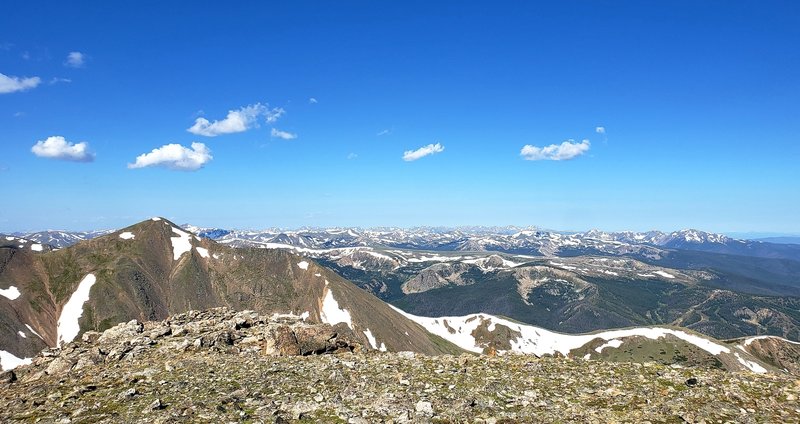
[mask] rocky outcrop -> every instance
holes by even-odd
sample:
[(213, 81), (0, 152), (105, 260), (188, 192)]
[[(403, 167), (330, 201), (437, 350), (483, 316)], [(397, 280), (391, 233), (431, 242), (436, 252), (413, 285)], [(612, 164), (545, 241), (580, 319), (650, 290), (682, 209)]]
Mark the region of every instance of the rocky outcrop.
[(120, 324), (101, 333), (92, 331), (85, 332), (80, 340), (71, 342), (60, 348), (46, 349), (27, 366), (13, 370), (14, 380), (25, 381), (37, 380), (45, 376), (63, 376), (93, 366), (115, 366), (131, 362), (146, 354), (151, 355), (168, 356), (173, 352), (214, 352), (233, 355), (298, 356), (361, 351), (363, 347), (347, 325), (307, 324), (300, 316), (286, 315), (263, 316), (253, 311), (235, 312), (227, 308), (216, 308), (204, 311), (191, 311), (173, 316), (163, 321), (141, 322), (134, 320)]

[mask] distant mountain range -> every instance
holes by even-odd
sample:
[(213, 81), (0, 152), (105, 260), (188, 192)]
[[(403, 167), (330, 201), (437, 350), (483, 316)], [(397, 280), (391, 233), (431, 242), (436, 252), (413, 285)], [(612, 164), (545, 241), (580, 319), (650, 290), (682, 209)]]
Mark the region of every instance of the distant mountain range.
[[(27, 235), (0, 235), (0, 364), (5, 368), (21, 363), (46, 346), (65, 345), (85, 330), (102, 330), (131, 319), (155, 320), (188, 310), (224, 306), (267, 313), (296, 314), (312, 321), (347, 326), (373, 349), (433, 353), (469, 351), (555, 354), (609, 360), (650, 360), (759, 371), (793, 369), (800, 333), (800, 246), (740, 240), (695, 230), (673, 232), (563, 233), (511, 227), (490, 228), (324, 229), (244, 231), (176, 225), (164, 219), (156, 218), (120, 230), (82, 233), (40, 232)], [(742, 339), (742, 346), (713, 339)], [(777, 336), (769, 339), (745, 339), (765, 335)], [(628, 328), (622, 332), (607, 331), (613, 328)]]

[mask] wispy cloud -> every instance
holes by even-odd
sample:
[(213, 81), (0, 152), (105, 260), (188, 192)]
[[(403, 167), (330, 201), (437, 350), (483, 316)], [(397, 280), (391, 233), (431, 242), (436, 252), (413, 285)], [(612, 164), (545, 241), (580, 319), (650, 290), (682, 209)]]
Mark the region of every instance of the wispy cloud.
[(605, 127), (601, 126), (597, 126), (599, 127), (596, 127), (595, 132), (599, 134), (605, 134), (606, 132), (606, 131)]
[(572, 159), (585, 153), (590, 149), (590, 143), (588, 139), (585, 139), (578, 143), (573, 140), (567, 140), (560, 144), (554, 144), (543, 147), (538, 147), (530, 145), (525, 145), (521, 150), (520, 155), (526, 160), (538, 161), (539, 160), (550, 160), (559, 161)]
[(230, 110), (225, 119), (220, 120), (216, 120), (212, 122), (203, 117), (196, 118), (194, 125), (186, 130), (189, 132), (198, 135), (209, 137), (214, 137), (219, 135), (243, 132), (251, 128), (258, 126), (258, 117), (268, 112), (267, 106), (258, 103), (243, 107), (237, 110)]
[(69, 142), (62, 136), (52, 136), (44, 140), (39, 141), (30, 149), (37, 157), (79, 162), (93, 162), (95, 155), (89, 151), (88, 142), (73, 143)]
[(285, 114), (285, 110), (282, 108), (277, 107), (279, 108), (272, 108), (271, 110), (267, 110), (265, 114), (266, 116), (266, 122), (269, 123), (273, 123), (277, 122), (278, 119)]
[(64, 63), (65, 66), (73, 68), (80, 68), (85, 65), (86, 55), (80, 52), (75, 51), (73, 52), (69, 52), (66, 59)]
[(67, 78), (53, 77), (49, 82), (50, 86), (51, 85), (59, 83), (70, 83), (73, 81), (72, 80)]
[(12, 116), (16, 118), (24, 117), (26, 114), (25, 112), (19, 111), (14, 113), (13, 114)]
[(354, 153), (349, 153), (346, 158), (349, 160), (353, 160), (357, 158), (358, 158), (358, 154)]
[(385, 129), (380, 131), (376, 134), (378, 136), (382, 136), (387, 135), (391, 133), (391, 130), (389, 129)]
[(0, 94), (2, 94), (28, 90), (36, 87), (41, 83), (41, 79), (38, 77), (20, 77), (8, 76), (0, 73)]
[(158, 148), (154, 149), (149, 153), (138, 156), (133, 164), (128, 164), (128, 169), (133, 169), (158, 166), (174, 170), (187, 171), (194, 171), (200, 169), (207, 163), (212, 160), (211, 151), (203, 143), (193, 142), (190, 149), (179, 144), (168, 144)]
[(311, 104), (317, 104), (318, 102), (318, 100), (316, 98), (312, 97), (310, 98), (309, 98), (308, 102)]
[(405, 161), (414, 161), (426, 156), (430, 155), (444, 151), (444, 147), (439, 143), (427, 145), (415, 150), (405, 151), (402, 158)]
[(289, 132), (283, 131), (273, 128), (271, 130), (271, 137), (276, 138), (278, 138), (286, 140), (292, 140), (297, 138), (297, 134), (294, 134)]

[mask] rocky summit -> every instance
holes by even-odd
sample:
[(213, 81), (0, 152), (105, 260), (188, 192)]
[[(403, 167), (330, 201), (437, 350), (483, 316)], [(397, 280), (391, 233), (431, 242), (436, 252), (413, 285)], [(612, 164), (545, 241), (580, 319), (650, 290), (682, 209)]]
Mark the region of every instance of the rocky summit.
[(390, 353), (364, 349), (347, 325), (310, 324), (293, 315), (260, 315), (251, 311), (235, 312), (225, 307), (202, 311), (191, 311), (153, 322), (130, 321), (101, 332), (85, 332), (81, 338), (56, 349), (46, 349), (29, 364), (3, 373), (0, 383), (0, 421), (7, 422), (291, 422), (484, 422), (797, 422), (800, 418), (800, 379), (788, 374), (758, 374), (645, 363), (618, 363), (520, 355), (491, 356), (470, 354), (429, 356), (408, 352)]

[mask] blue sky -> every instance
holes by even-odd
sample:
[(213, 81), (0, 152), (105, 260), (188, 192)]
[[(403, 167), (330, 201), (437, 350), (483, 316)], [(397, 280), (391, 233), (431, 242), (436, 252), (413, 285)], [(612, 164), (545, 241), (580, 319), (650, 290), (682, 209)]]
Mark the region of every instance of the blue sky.
[[(52, 228), (77, 229), (121, 227), (154, 215), (199, 225), (246, 228), (316, 226), (531, 225), (564, 230), (631, 230), (697, 228), (713, 231), (800, 233), (800, 106), (800, 6), (795, 1), (682, 1), (444, 2), (297, 2), (166, 2), (88, 3), (80, 8), (63, 2), (18, 2), (0, 16), (0, 179), (3, 185), (0, 231)], [(134, 169), (138, 157), (172, 143), (191, 149), (192, 143), (203, 143), (200, 152), (180, 159), (181, 147), (143, 158)], [(229, 112), (248, 107), (244, 124), (225, 120)], [(198, 118), (220, 124), (190, 133)], [(436, 152), (425, 156), (403, 154), (425, 147)], [(289, 140), (272, 136), (279, 131), (297, 137)]]

